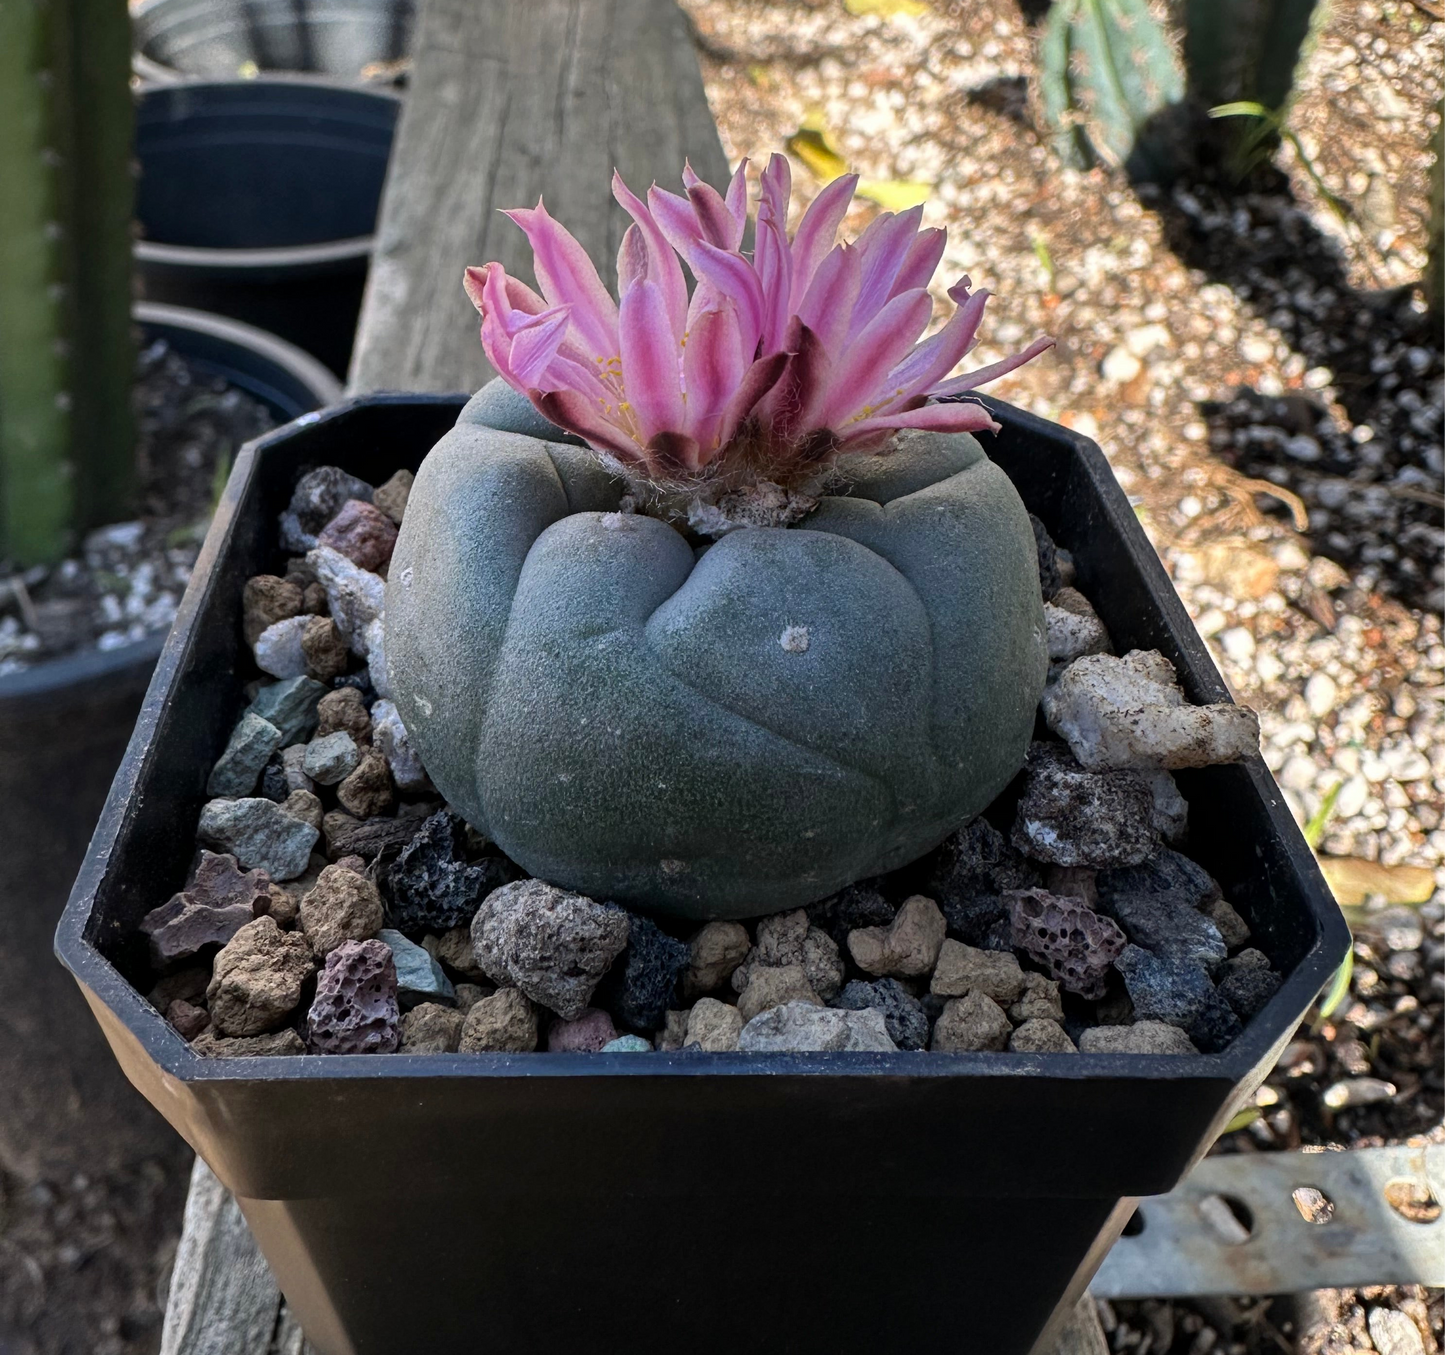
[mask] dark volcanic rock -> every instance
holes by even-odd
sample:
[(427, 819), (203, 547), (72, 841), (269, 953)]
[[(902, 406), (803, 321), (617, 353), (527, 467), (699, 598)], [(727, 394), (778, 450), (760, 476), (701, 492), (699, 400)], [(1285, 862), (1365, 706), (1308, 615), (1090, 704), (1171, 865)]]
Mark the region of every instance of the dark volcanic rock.
[(649, 919), (630, 913), (627, 947), (608, 973), (597, 991), (595, 1003), (609, 1011), (625, 1026), (640, 1031), (655, 1031), (663, 1026), (667, 1009), (673, 1005), (679, 979), (688, 966), (690, 953), (687, 943), (668, 936)]
[(1248, 1021), (1258, 1013), (1280, 988), (1283, 979), (1271, 970), (1248, 966), (1229, 966), (1218, 982), (1218, 992), (1242, 1021)]
[(331, 951), (317, 980), (316, 995), (307, 1017), (307, 1047), (314, 1054), (363, 1054), (396, 1052), (400, 1042), (400, 1013), (397, 995), (397, 978), (390, 948), (382, 940), (348, 941)]
[(1057, 549), (1042, 521), (1033, 514), (1028, 514), (1035, 538), (1042, 596), (1045, 602), (1053, 598), (1062, 585), (1057, 556)]
[(304, 552), (315, 546), (317, 536), (342, 509), (349, 499), (370, 502), (374, 491), (371, 486), (334, 466), (323, 466), (309, 472), (298, 481), (287, 510), (280, 516), (282, 545), (289, 551)]
[(1036, 864), (1028, 860), (986, 819), (979, 817), (952, 835), (938, 850), (928, 885), (945, 915), (950, 935), (973, 947), (1003, 951), (1011, 947), (1007, 893), (1039, 886), (1042, 874)]
[(1092, 1000), (1103, 997), (1110, 967), (1125, 948), (1126, 939), (1115, 922), (1088, 909), (1077, 898), (1053, 896), (1040, 889), (1015, 893), (1009, 897), (1013, 944), (1048, 969), (1050, 977), (1058, 981), (1063, 988)]
[(1099, 871), (1095, 883), (1101, 900), (1106, 906), (1113, 895), (1173, 895), (1186, 907), (1201, 908), (1222, 897), (1220, 886), (1200, 865), (1177, 851), (1164, 848), (1137, 865)]
[(397, 527), (389, 517), (371, 504), (358, 499), (350, 499), (317, 536), (317, 543), (337, 550), (363, 569), (375, 572), (389, 562), (397, 539)]
[(1109, 910), (1120, 924), (1130, 941), (1163, 958), (1198, 964), (1210, 969), (1224, 960), (1227, 952), (1218, 928), (1206, 915), (1177, 901), (1177, 895), (1159, 895), (1130, 894), (1112, 896)]
[(840, 948), (846, 948), (847, 932), (861, 927), (888, 926), (898, 910), (888, 902), (872, 880), (862, 880), (847, 886), (836, 894), (806, 908), (809, 923), (827, 933)]
[(923, 1050), (928, 1042), (930, 1022), (922, 1002), (910, 995), (896, 979), (886, 978), (871, 982), (851, 980), (831, 1005), (850, 1010), (876, 1008), (882, 1012), (889, 1037), (902, 1050)]
[(1115, 867), (1140, 864), (1156, 850), (1157, 836), (1152, 826), (1153, 798), (1148, 781), (1134, 771), (1089, 772), (1082, 768), (1064, 746), (1036, 742), (1029, 750), (1024, 793), (1020, 800), (1012, 835), (1014, 846), (1034, 859), (1064, 866)]
[(1123, 976), (1138, 1019), (1162, 1021), (1182, 1029), (1201, 1052), (1215, 1053), (1226, 1047), (1242, 1030), (1240, 1021), (1201, 967), (1195, 964), (1165, 960), (1134, 945), (1128, 945), (1115, 963)]
[(462, 818), (445, 810), (432, 815), (408, 842), (387, 874), (390, 893), (389, 916), (395, 928), (409, 935), (425, 932), (442, 932), (471, 921), (483, 897), (509, 879), (511, 873), (501, 858), (488, 858), (473, 866), (465, 858), (466, 828)]

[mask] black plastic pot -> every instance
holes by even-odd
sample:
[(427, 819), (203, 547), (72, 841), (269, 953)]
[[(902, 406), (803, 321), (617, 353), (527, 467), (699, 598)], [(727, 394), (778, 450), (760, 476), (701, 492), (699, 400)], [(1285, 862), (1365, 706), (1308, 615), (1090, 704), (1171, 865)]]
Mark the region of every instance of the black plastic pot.
[[(239, 460), (57, 939), (59, 955), (78, 977), (126, 1072), (230, 1186), (310, 1338), (324, 1355), (386, 1355), (504, 1350), (883, 1352), (949, 1348), (985, 1355), (1022, 1355), (1084, 1286), (1141, 1196), (1170, 1190), (1267, 1071), (1349, 942), (1342, 919), (1261, 760), (1179, 776), (1192, 810), (1191, 851), (1213, 872), (1287, 982), (1225, 1054), (1193, 1057), (978, 1054), (812, 1055), (488, 1055), (200, 1060), (125, 980), (136, 922), (184, 878), (207, 773), (235, 719), (242, 580), (279, 564), (274, 522), (303, 466), (331, 462), (373, 480), (417, 463), (459, 412), (459, 398), (375, 395), (257, 441)], [(1159, 647), (1176, 663), (1193, 700), (1228, 700), (1224, 687), (1096, 445), (1065, 430), (995, 403), (1004, 430), (989, 449), (1075, 558), (1082, 583), (1121, 646)]]
[[(103, 1169), (169, 1145), (169, 1133), (127, 1085), (72, 985), (50, 959), (55, 927), (136, 718), (165, 637), (159, 634), (107, 651), (92, 650), (0, 678), (0, 947), (0, 1165), (27, 1177), (62, 1171)], [(278, 419), (289, 419), (337, 398), (339, 384), (316, 361), (266, 334), (218, 317), (166, 307), (140, 305), (134, 312), (146, 340), (162, 337), (199, 368), (224, 377), (268, 404)]]
[(358, 81), (367, 67), (396, 61), (409, 53), (415, 8), (409, 0), (141, 0), (131, 8), (137, 74), (149, 82), (190, 77), (224, 79), (240, 77), (247, 71), (312, 73)]
[(228, 315), (267, 330), (319, 357), (334, 373), (345, 375), (364, 288), (384, 177), (400, 102), (394, 94), (302, 80), (270, 79), (166, 84), (142, 89), (137, 106), (136, 153), (140, 167), (136, 211), (141, 234), (134, 251), (145, 298)]

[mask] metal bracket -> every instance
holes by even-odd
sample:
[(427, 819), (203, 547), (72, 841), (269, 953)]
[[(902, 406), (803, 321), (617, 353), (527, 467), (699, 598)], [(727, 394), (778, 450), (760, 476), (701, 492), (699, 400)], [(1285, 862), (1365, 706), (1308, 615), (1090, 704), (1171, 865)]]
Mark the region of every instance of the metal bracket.
[(1140, 1201), (1135, 1222), (1143, 1226), (1118, 1240), (1089, 1288), (1095, 1296), (1112, 1299), (1160, 1296), (1275, 1294), (1379, 1284), (1445, 1285), (1445, 1143), (1426, 1146), (1239, 1154), (1206, 1158), (1174, 1192)]

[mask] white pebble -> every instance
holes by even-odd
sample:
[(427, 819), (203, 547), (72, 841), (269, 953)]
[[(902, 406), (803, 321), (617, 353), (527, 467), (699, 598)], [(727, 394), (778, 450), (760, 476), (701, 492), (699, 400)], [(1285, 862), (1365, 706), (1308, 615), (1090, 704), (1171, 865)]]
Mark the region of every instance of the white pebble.
[(1220, 633), (1219, 642), (1225, 654), (1232, 662), (1241, 666), (1248, 666), (1255, 653), (1256, 645), (1254, 638), (1250, 631), (1243, 627), (1235, 627)]
[(1310, 714), (1316, 719), (1321, 719), (1335, 708), (1339, 693), (1336, 681), (1323, 671), (1317, 671), (1309, 678), (1305, 688), (1305, 701)]
[(255, 641), (253, 650), (257, 666), (264, 672), (279, 679), (286, 679), (305, 675), (306, 664), (302, 646), (302, 638), (313, 617), (309, 615), (301, 615), (276, 622), (266, 628)]

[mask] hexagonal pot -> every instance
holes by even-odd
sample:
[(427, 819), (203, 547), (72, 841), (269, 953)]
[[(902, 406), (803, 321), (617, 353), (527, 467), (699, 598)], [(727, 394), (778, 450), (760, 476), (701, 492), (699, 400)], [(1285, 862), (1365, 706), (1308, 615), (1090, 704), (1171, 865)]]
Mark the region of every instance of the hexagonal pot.
[[(461, 409), (461, 397), (369, 396), (297, 422), (250, 445), (238, 461), (57, 937), (58, 954), (76, 976), (126, 1073), (232, 1189), (296, 1313), (322, 1355), (382, 1355), (586, 1347), (634, 1352), (909, 1350), (943, 1345), (996, 1355), (1026, 1355), (1076, 1299), (1141, 1196), (1170, 1190), (1263, 1077), (1348, 945), (1348, 930), (1262, 761), (1179, 774), (1191, 812), (1191, 851), (1217, 878), (1286, 982), (1238, 1040), (1220, 1056), (955, 1054), (827, 1055), (672, 1054), (392, 1055), (207, 1061), (196, 1056), (127, 980), (138, 919), (183, 880), (208, 772), (236, 717), (242, 581), (281, 564), (274, 523), (304, 467), (331, 462), (372, 481), (417, 464)], [(1190, 700), (1217, 702), (1229, 697), (1097, 446), (1069, 431), (990, 400), (1003, 429), (987, 449), (1076, 562), (1080, 582), (1121, 647), (1160, 648), (1176, 665)]]

